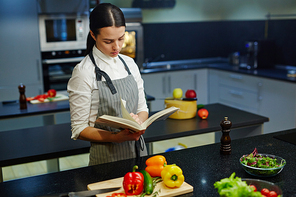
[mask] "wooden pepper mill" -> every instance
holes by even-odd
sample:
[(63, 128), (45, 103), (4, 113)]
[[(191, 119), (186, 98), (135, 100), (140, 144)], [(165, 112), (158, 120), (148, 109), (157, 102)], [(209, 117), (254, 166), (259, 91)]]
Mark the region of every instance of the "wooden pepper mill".
[(19, 100), (20, 109), (22, 110), (23, 109), (27, 109), (27, 103), (25, 93), (25, 85), (24, 85), (21, 83), (18, 87), (20, 95)]
[(222, 129), (222, 135), (220, 140), (221, 142), (220, 149), (220, 153), (226, 155), (232, 154), (231, 153), (231, 139), (229, 133), (230, 133), (230, 129), (232, 125), (232, 123), (229, 119), (228, 121), (228, 117), (225, 117), (223, 121), (220, 122), (220, 125)]

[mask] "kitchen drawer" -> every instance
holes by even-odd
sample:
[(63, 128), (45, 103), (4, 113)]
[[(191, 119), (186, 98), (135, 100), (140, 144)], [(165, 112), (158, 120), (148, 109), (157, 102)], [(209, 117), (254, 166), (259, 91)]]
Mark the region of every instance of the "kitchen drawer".
[(253, 91), (258, 91), (259, 87), (260, 89), (262, 85), (260, 78), (249, 76), (242, 74), (233, 73), (227, 72), (220, 72), (218, 76), (219, 80), (218, 78), (219, 84), (230, 86), (246, 90)]
[(219, 91), (219, 100), (223, 101), (223, 102), (231, 104), (231, 103), (236, 105), (237, 106), (242, 106), (242, 109), (252, 109), (252, 111), (258, 111), (255, 109), (258, 109), (259, 105), (258, 98), (258, 94), (255, 92), (243, 90), (239, 88), (235, 88), (227, 86), (220, 86)]

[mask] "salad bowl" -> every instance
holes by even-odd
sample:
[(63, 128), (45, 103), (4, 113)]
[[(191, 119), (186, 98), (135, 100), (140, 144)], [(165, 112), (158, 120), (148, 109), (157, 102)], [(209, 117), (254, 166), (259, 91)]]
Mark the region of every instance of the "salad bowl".
[[(256, 157), (249, 157), (249, 155), (243, 155), (239, 160), (240, 163), (243, 169), (248, 173), (254, 176), (261, 177), (270, 177), (275, 176), (281, 172), (286, 164), (286, 160), (281, 157), (269, 154), (262, 154), (258, 153), (257, 155), (256, 153)], [(260, 165), (260, 160), (265, 160), (263, 161), (269, 164), (267, 166), (261, 163)]]
[(275, 184), (274, 183), (262, 180), (256, 179), (243, 178), (240, 180), (245, 181), (249, 185), (254, 185), (257, 189), (257, 191), (261, 191), (264, 187), (265, 188), (271, 191), (275, 191), (278, 195), (278, 196), (283, 197), (283, 193), (280, 187)]

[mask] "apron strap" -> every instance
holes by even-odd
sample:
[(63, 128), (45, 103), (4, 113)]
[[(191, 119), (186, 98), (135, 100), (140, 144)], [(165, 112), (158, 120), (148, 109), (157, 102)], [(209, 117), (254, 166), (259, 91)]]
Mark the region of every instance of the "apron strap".
[(123, 59), (124, 58), (121, 58), (118, 54), (119, 59), (121, 60), (124, 65), (126, 70), (127, 70), (127, 71), (130, 76), (131, 73), (126, 63)]
[(110, 78), (107, 73), (106, 73), (99, 68), (95, 62), (93, 55), (93, 54), (92, 50), (89, 54), (89, 56), (91, 60), (95, 67), (96, 77), (97, 81), (101, 81), (101, 79), (102, 75), (105, 79), (109, 88), (112, 93), (112, 94), (116, 94), (117, 92)]

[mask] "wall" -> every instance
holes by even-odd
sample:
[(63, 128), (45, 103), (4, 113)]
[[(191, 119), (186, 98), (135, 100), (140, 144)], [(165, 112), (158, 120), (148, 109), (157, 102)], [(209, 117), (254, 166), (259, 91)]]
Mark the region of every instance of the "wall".
[[(176, 4), (174, 8), (170, 9), (143, 9), (143, 23), (157, 23), (186, 22), (209, 21), (232, 20), (265, 20), (268, 13), (273, 14), (296, 14), (296, 0), (227, 0), (176, 0)], [(120, 7), (131, 7), (133, 0), (101, 0), (101, 2), (109, 2), (114, 4)]]

